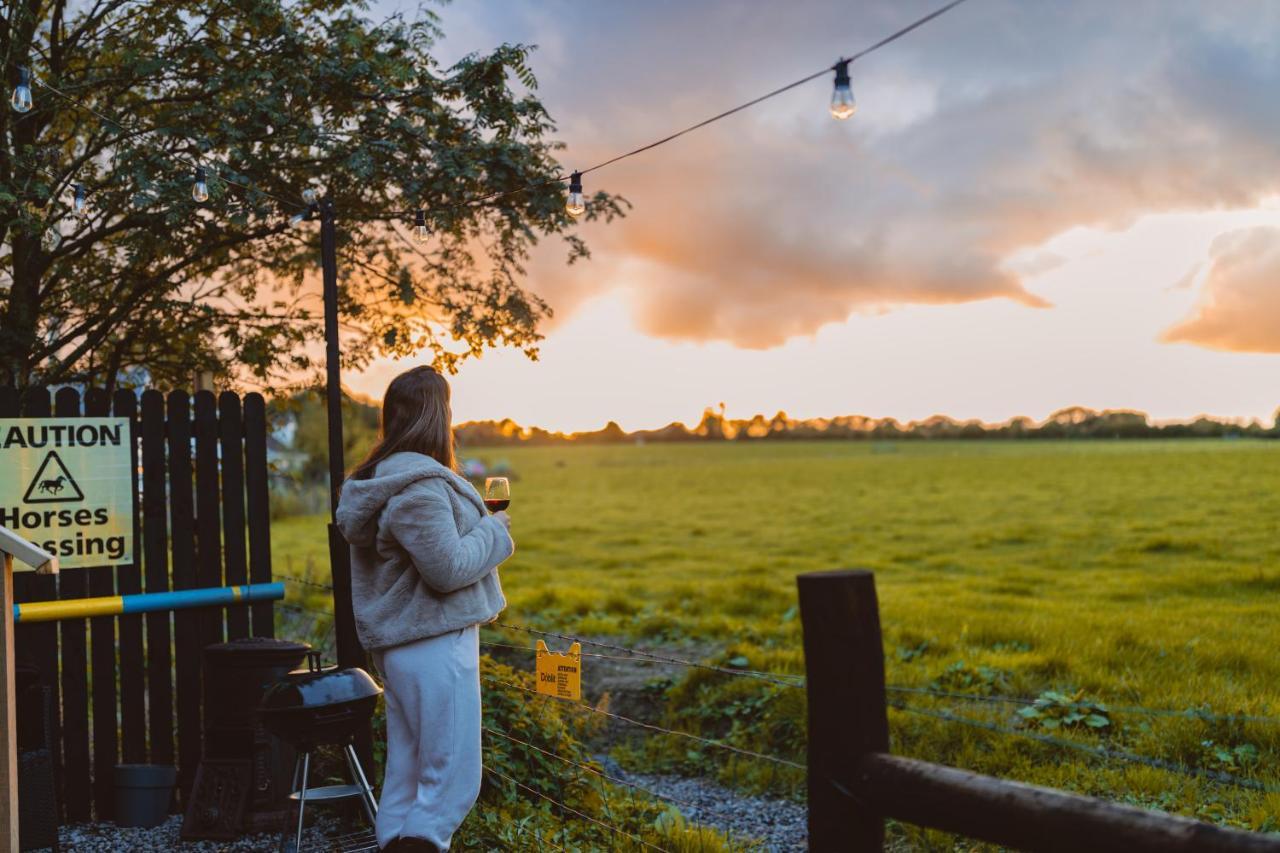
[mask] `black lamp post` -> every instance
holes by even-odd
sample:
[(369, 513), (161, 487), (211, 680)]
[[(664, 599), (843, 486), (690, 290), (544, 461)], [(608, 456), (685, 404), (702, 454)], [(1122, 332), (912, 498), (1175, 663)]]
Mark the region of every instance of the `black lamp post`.
[[(352, 603), (350, 548), (335, 523), (340, 488), (345, 476), (339, 332), (335, 209), (331, 198), (326, 197), (319, 202), (326, 353), (326, 396), (328, 427), (328, 451), (331, 509), (331, 519), (328, 530), (333, 595), (335, 640), (338, 665), (345, 667), (367, 667), (366, 655), (356, 632)], [(362, 765), (372, 767), (372, 733), (367, 727), (356, 736), (356, 746)]]

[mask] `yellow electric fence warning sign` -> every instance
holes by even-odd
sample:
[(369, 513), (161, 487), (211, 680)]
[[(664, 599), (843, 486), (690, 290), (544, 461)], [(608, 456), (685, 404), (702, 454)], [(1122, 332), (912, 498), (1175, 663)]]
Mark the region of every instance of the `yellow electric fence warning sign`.
[(574, 642), (566, 653), (549, 651), (544, 641), (538, 640), (536, 646), (536, 660), (537, 692), (564, 699), (581, 700), (581, 656), (580, 643)]
[(133, 478), (131, 473), (130, 422), (126, 417), (100, 418), (42, 418), (0, 419), (0, 524), (58, 557), (62, 568), (110, 566), (134, 562)]

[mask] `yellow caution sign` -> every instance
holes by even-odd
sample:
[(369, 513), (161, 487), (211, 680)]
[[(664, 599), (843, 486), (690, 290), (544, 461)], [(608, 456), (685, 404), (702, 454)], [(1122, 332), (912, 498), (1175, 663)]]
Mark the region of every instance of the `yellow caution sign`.
[(134, 563), (134, 486), (130, 419), (123, 417), (88, 417), (84, 418), (46, 418), (0, 419), (0, 524), (59, 558), (61, 568), (126, 565)]
[(536, 646), (536, 662), (537, 692), (563, 699), (581, 700), (581, 656), (580, 643), (574, 642), (566, 653), (550, 651), (543, 640), (538, 640)]

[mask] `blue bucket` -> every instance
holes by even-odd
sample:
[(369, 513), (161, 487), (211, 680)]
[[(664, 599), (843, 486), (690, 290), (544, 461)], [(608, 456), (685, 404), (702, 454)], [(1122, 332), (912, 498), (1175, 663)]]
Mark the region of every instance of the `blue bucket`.
[(162, 823), (168, 818), (176, 777), (176, 767), (170, 765), (123, 764), (115, 766), (116, 808), (116, 826), (152, 828)]

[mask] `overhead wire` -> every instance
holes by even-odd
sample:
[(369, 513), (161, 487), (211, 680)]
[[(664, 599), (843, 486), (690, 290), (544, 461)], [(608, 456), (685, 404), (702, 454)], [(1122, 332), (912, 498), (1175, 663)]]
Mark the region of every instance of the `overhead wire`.
[[(33, 82), (73, 105), (122, 130), (141, 136), (158, 133), (158, 128), (137, 128), (119, 119), (114, 118), (68, 94), (40, 77), (33, 75)], [(307, 207), (306, 203), (299, 199), (287, 200), (256, 186), (242, 183), (226, 176), (221, 169), (231, 169), (230, 165), (216, 158), (209, 157), (209, 162), (216, 167), (219, 180), (248, 192), (259, 194), (274, 201), (283, 207), (290, 208)], [(177, 153), (164, 151), (153, 146), (153, 150), (159, 150), (161, 155), (169, 159), (181, 162), (193, 169), (201, 168), (206, 165), (197, 158)], [(184, 136), (188, 142), (195, 142)]]
[[(695, 131), (725, 119), (834, 71), (839, 65), (853, 62), (877, 51), (961, 4), (966, 0), (951, 1), (874, 43), (833, 64), (655, 140), (584, 168), (507, 190), (499, 190), (434, 209), (448, 211), (483, 205), (525, 192), (570, 180), (574, 174), (585, 175), (669, 143)], [(76, 106), (122, 129), (141, 135), (157, 132), (153, 129), (138, 129), (77, 100), (34, 74), (33, 81)], [(250, 192), (256, 192), (285, 206), (305, 209), (309, 205), (301, 199), (286, 200), (259, 187), (242, 184), (219, 173), (219, 179)], [(407, 214), (401, 210), (392, 216), (375, 218), (403, 218)], [(210, 161), (220, 166), (231, 167), (211, 157)], [(192, 167), (199, 167), (201, 163), (191, 160)], [(221, 31), (225, 33), (217, 22), (211, 22)]]

